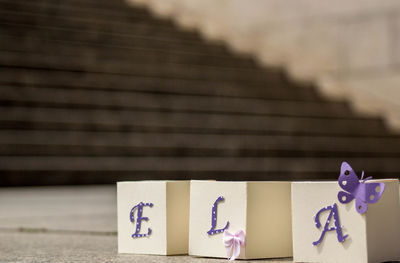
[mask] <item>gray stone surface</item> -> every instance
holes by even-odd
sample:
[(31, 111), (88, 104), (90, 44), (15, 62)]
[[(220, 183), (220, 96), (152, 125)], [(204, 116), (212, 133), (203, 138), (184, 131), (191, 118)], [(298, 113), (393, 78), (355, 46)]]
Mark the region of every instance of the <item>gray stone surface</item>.
[(74, 187), (48, 187), (26, 188), (6, 188), (0, 190), (0, 228), (43, 228), (53, 230), (66, 230), (103, 231), (108, 232), (117, 230), (116, 215), (116, 190), (115, 186), (78, 186)]
[[(132, 263), (137, 262), (196, 262), (200, 263), (213, 262), (227, 262), (223, 259), (214, 259), (200, 258), (185, 256), (157, 256), (117, 254), (117, 240), (116, 236), (87, 235), (44, 233), (36, 233), (0, 232), (0, 245), (1, 251), (0, 258), (0, 262), (128, 262)], [(274, 260), (264, 262), (279, 262)], [(259, 263), (264, 261), (255, 261)]]
[[(127, 262), (131, 263), (138, 262), (176, 262), (180, 263), (189, 262), (201, 263), (214, 262), (226, 262), (226, 259), (215, 259), (184, 256), (166, 256), (126, 255), (117, 253), (116, 218), (116, 197), (115, 186), (94, 186), (90, 187), (49, 187), (27, 188), (10, 188), (0, 189), (0, 262)], [(278, 260), (258, 260), (255, 262), (291, 262), (291, 259), (280, 259)]]

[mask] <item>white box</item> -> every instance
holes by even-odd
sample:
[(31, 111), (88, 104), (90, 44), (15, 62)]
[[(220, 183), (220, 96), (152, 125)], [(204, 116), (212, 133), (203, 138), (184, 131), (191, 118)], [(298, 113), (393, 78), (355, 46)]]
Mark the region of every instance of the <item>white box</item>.
[[(398, 179), (389, 179), (385, 180), (371, 180), (367, 182), (385, 182), (384, 192), (378, 202), (368, 205), (368, 210), (363, 214), (357, 213), (354, 200), (344, 205), (338, 201), (338, 192), (342, 190), (337, 181), (325, 182), (292, 182), (293, 245), (294, 262), (380, 262), (400, 259), (400, 226), (399, 185)], [(317, 228), (314, 217), (318, 211), (327, 206), (332, 206), (336, 204), (343, 236), (349, 235), (343, 242), (339, 242), (336, 230), (327, 231), (321, 243), (315, 246), (311, 244), (319, 239), (330, 214), (330, 210), (321, 213), (319, 217), (322, 226)], [(335, 220), (331, 220), (329, 226), (334, 226)]]
[(229, 225), (226, 230), (233, 234), (240, 230), (246, 232), (245, 245), (241, 248), (239, 258), (243, 259), (292, 257), (291, 208), (291, 182), (228, 182), (206, 181), (191, 181), (190, 219), (189, 242), (189, 255), (211, 257), (228, 258), (227, 252), (223, 243), (223, 231), (213, 235), (208, 234), (212, 226), (212, 208), (218, 197), (223, 197), (224, 200), (217, 202), (216, 229), (223, 229), (229, 220)]
[[(134, 182), (117, 182), (118, 221), (118, 253), (149, 254), (167, 255), (182, 254), (187, 254), (188, 248), (189, 212), (190, 185), (190, 181), (138, 181)], [(139, 225), (140, 229), (137, 232), (138, 217), (141, 212), (142, 216)], [(133, 222), (130, 220), (133, 216)]]

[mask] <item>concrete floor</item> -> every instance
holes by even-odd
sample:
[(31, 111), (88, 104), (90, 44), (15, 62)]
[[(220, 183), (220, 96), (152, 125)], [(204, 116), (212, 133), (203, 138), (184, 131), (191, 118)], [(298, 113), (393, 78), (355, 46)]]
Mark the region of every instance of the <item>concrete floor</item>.
[[(0, 188), (0, 262), (131, 262), (196, 262), (200, 263), (213, 262), (226, 262), (226, 259), (212, 259), (183, 256), (167, 256), (125, 255), (118, 255), (117, 250), (116, 192), (115, 186), (78, 186), (76, 187), (48, 187), (26, 188)], [(258, 260), (255, 262), (292, 262), (291, 259), (277, 260)]]

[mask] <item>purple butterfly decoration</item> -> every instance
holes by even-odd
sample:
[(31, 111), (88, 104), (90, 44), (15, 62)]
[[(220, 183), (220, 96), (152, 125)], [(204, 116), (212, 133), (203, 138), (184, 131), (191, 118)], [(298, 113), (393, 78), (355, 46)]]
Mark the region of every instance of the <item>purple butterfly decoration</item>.
[(341, 203), (346, 204), (350, 202), (354, 199), (356, 199), (355, 205), (358, 213), (362, 214), (366, 212), (368, 208), (368, 203), (376, 203), (381, 197), (384, 191), (385, 187), (385, 183), (365, 183), (373, 177), (369, 177), (363, 180), (364, 174), (364, 170), (362, 173), (361, 179), (360, 181), (357, 175), (348, 163), (343, 162), (341, 166), (341, 170), (338, 182), (340, 186), (344, 191), (340, 191), (338, 194), (338, 198)]

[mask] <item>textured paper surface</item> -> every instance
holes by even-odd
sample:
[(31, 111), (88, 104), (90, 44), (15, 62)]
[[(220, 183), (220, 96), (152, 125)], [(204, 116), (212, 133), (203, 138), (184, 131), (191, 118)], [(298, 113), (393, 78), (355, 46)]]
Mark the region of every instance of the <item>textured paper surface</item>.
[(247, 235), (246, 258), (268, 258), (291, 257), (292, 253), (291, 201), (291, 182), (248, 182), (247, 227)]
[[(398, 201), (398, 180), (385, 180), (387, 189), (385, 191), (380, 201), (374, 204), (370, 204), (366, 214), (359, 214), (354, 207), (354, 201), (347, 204), (341, 204), (337, 199), (337, 193), (341, 190), (337, 181), (327, 182), (296, 182), (292, 183), (292, 213), (293, 235), (293, 245), (294, 261), (299, 262), (378, 262), (384, 260), (377, 260), (390, 257), (396, 259), (396, 249), (392, 251), (388, 250), (384, 253), (371, 249), (371, 244), (368, 244), (372, 239), (383, 244), (387, 244), (393, 242), (400, 250), (400, 245), (396, 236), (388, 232), (398, 233), (398, 212), (399, 208)], [(320, 230), (315, 227), (313, 216), (323, 207), (335, 204), (335, 202), (338, 206), (338, 212), (344, 235), (348, 234), (350, 236), (342, 243), (338, 242), (336, 232), (332, 231), (327, 232), (321, 244), (313, 247), (312, 242), (318, 240), (322, 232), (323, 225)], [(321, 217), (321, 222), (324, 226), (329, 213), (324, 213)], [(394, 219), (388, 220), (382, 218), (394, 216)], [(380, 182), (383, 180), (371, 180)], [(393, 222), (397, 219), (397, 223)]]
[[(117, 189), (118, 213), (118, 253), (125, 253), (150, 254), (156, 254), (165, 255), (167, 252), (166, 218), (167, 214), (166, 209), (166, 181), (143, 181), (141, 182), (117, 182)], [(130, 222), (129, 217), (131, 209), (140, 202), (150, 202), (154, 204), (153, 207), (144, 207), (143, 216), (148, 217), (149, 221), (142, 221), (141, 229), (141, 233), (146, 233), (149, 226), (152, 230), (151, 236), (138, 238), (132, 238), (132, 234), (135, 232), (136, 220), (136, 214), (134, 223)]]
[(190, 181), (168, 181), (167, 184), (167, 254), (170, 255), (184, 254), (188, 254), (189, 230), (189, 216), (190, 194)]
[(382, 180), (386, 185), (384, 193), (381, 199), (377, 204), (380, 205), (369, 205), (367, 216), (368, 258), (369, 262), (378, 262), (400, 260), (400, 219), (399, 190), (399, 185), (398, 180)]

